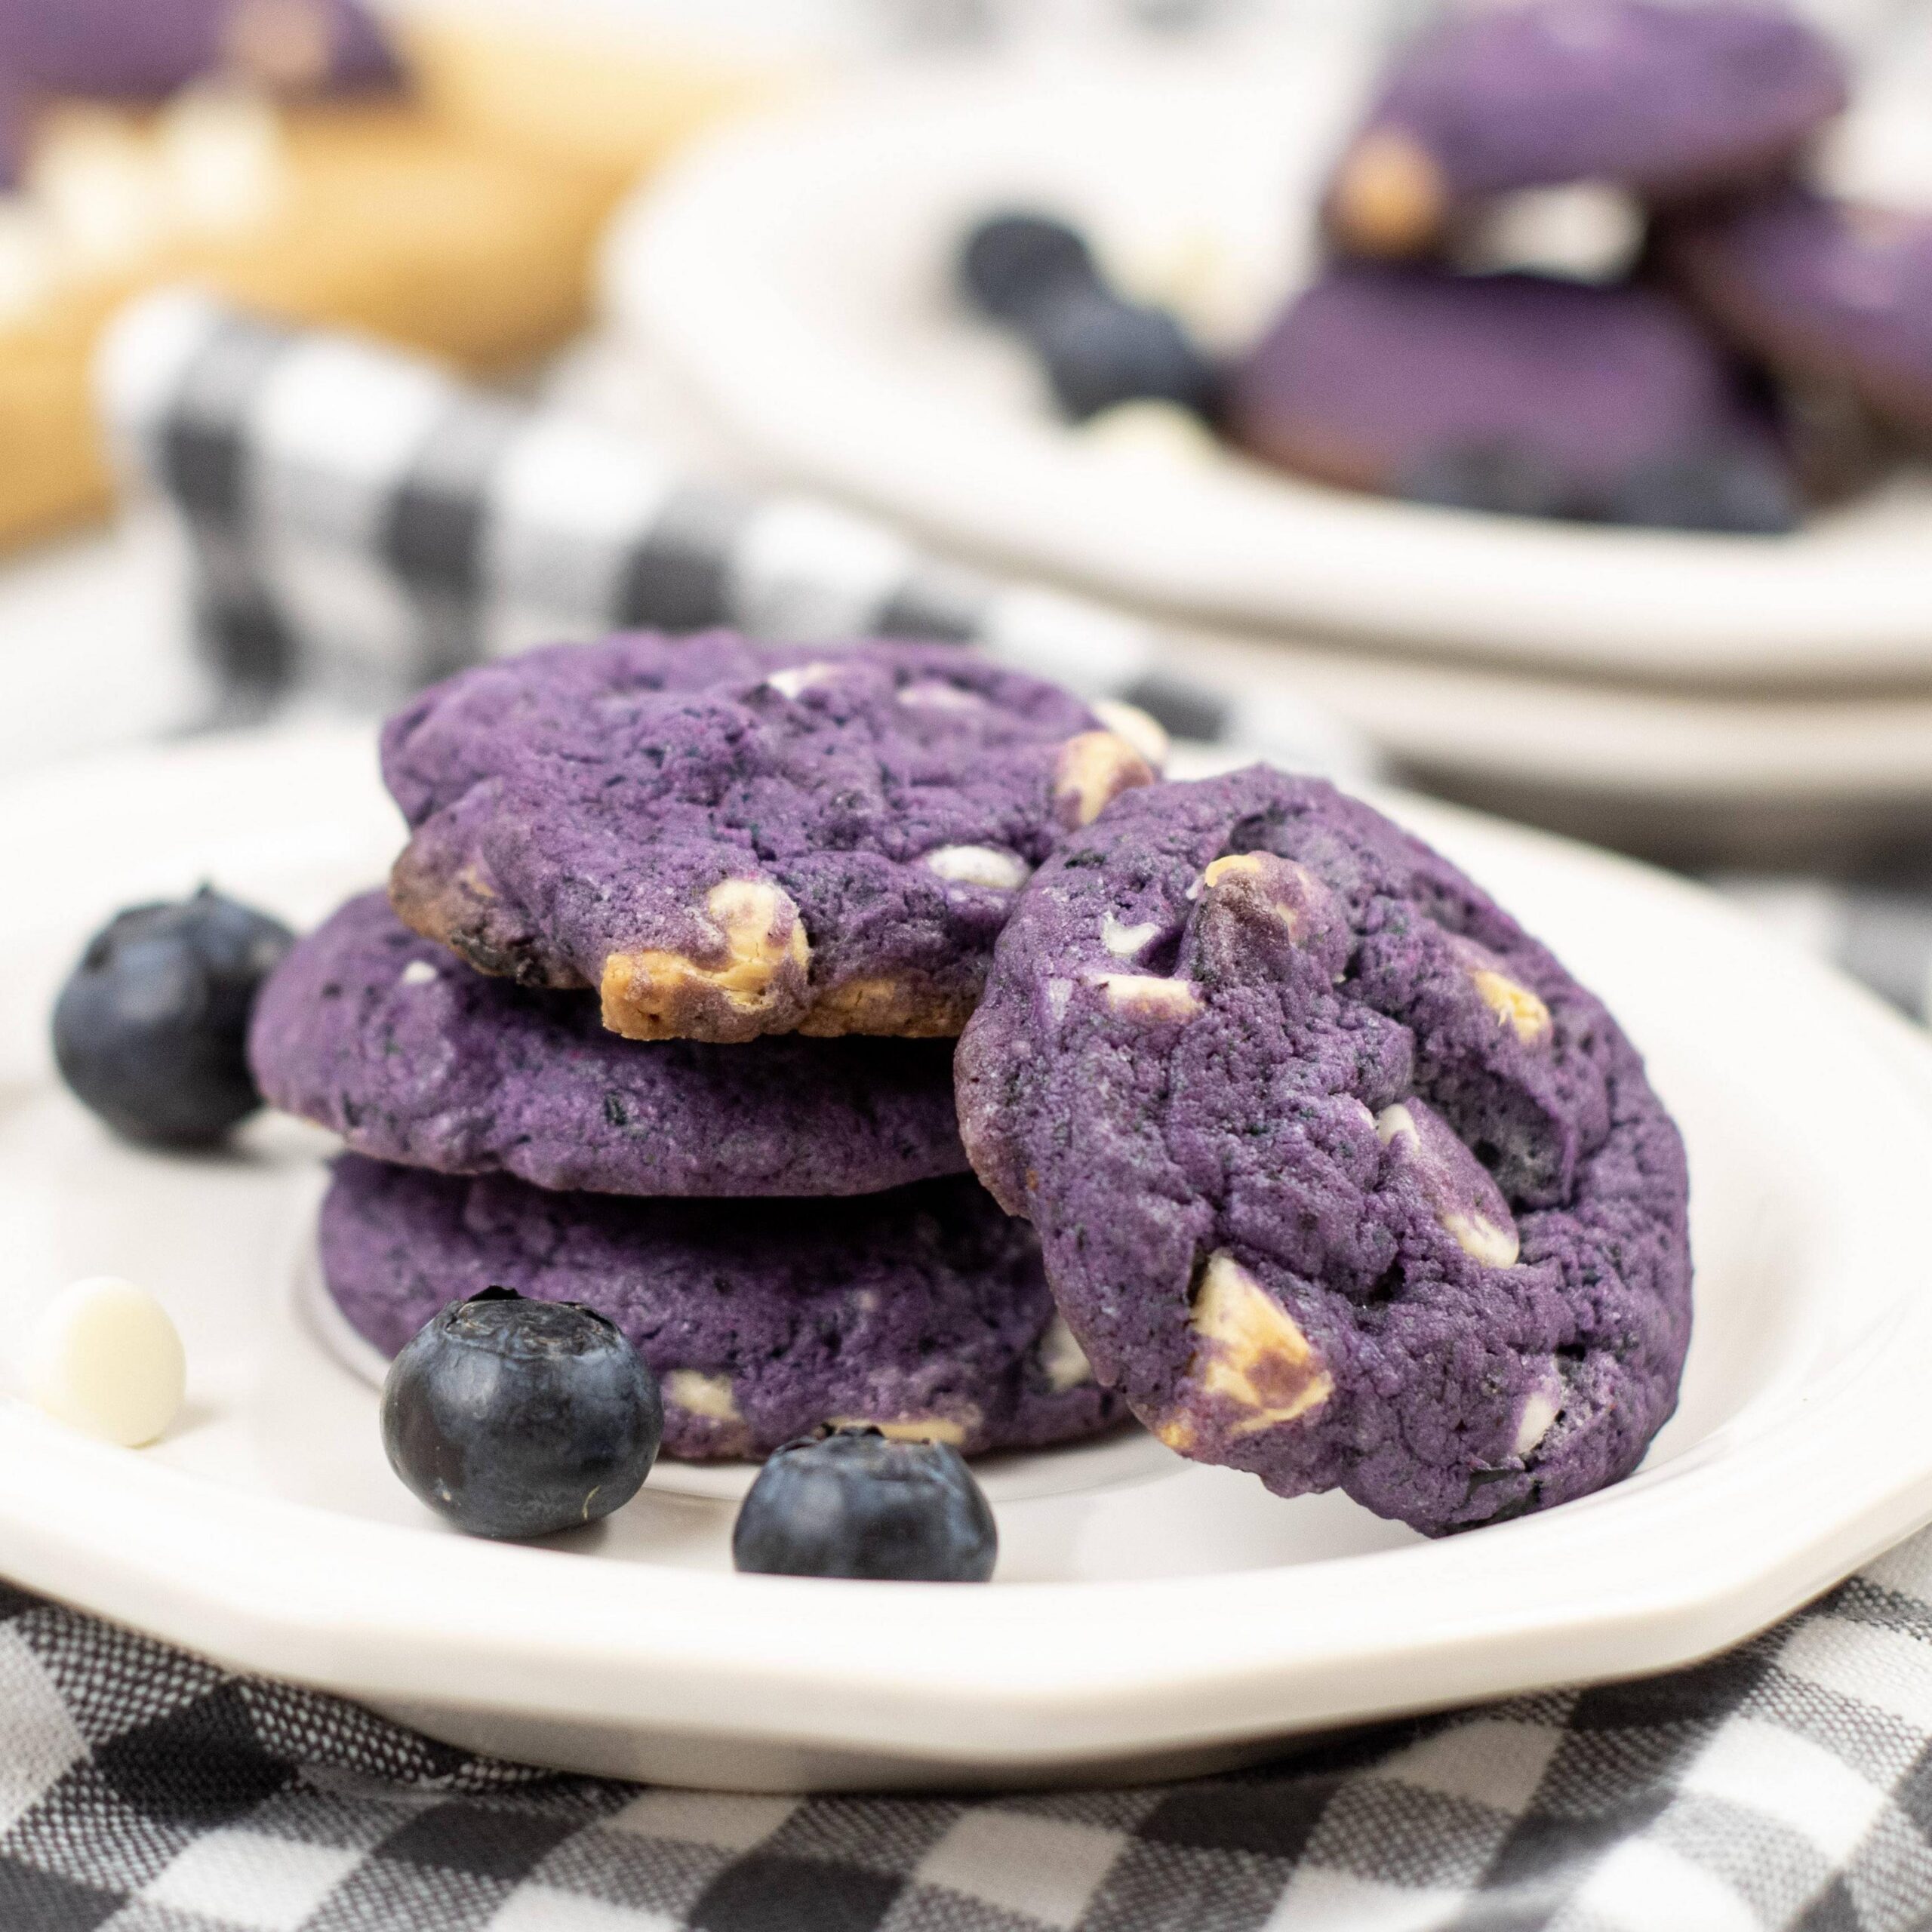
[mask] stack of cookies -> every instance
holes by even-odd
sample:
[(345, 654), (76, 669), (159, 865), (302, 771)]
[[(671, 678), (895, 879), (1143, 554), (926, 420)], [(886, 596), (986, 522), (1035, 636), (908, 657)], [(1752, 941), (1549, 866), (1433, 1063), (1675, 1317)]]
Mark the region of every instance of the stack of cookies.
[(390, 1354), (447, 1303), (494, 1284), (587, 1305), (617, 1321), (659, 1377), (666, 1400), (666, 1452), (685, 1458), (755, 1457), (822, 1423), (865, 1423), (977, 1452), (1082, 1437), (1124, 1414), (1054, 1309), (1032, 1229), (1007, 1217), (968, 1171), (955, 1121), (952, 1054), (1018, 892), (1058, 842), (1125, 789), (1150, 782), (1155, 746), (1135, 747), (1063, 691), (940, 646), (761, 647), (724, 633), (676, 641), (644, 634), (543, 651), (467, 672), (420, 697), (385, 730), (383, 773), (411, 829), (388, 891), (353, 898), (294, 949), (258, 1002), (251, 1058), (267, 1097), (344, 1138), (321, 1221), (324, 1278), (353, 1327)]
[(821, 1424), (863, 1424), (975, 1452), (1078, 1438), (1130, 1411), (1181, 1456), (1250, 1471), (1285, 1497), (1338, 1488), (1371, 1509), (1438, 1535), (1572, 1500), (1629, 1472), (1674, 1407), (1690, 1333), (1691, 1277), (1683, 1143), (1613, 1015), (1481, 889), (1366, 804), (1261, 765), (1197, 783), (1152, 783), (1157, 761), (1063, 691), (945, 648), (865, 645), (838, 653), (640, 635), (541, 651), (455, 678), (389, 722), (383, 772), (412, 831), (388, 893), (353, 899), (285, 959), (257, 1004), (251, 1055), (267, 1095), (347, 1140), (321, 1218), (325, 1278), (350, 1322), (392, 1353), (448, 1303), (494, 1284), (588, 1305), (618, 1323), (660, 1377), (672, 1455), (755, 1457)]

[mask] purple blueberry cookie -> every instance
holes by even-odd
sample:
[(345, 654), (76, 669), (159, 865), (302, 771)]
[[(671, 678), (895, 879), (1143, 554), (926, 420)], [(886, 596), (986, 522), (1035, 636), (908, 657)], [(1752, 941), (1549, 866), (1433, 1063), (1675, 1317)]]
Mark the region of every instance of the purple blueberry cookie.
[(1840, 202), (1794, 184), (1672, 223), (1664, 238), (1664, 258), (1690, 296), (1734, 341), (1800, 383), (1849, 393), (1881, 417), (1920, 438), (1932, 437), (1932, 216)]
[(1098, 1386), (1047, 1291), (1032, 1231), (1004, 1216), (970, 1176), (934, 1180), (857, 1201), (700, 1202), (549, 1193), (503, 1177), (455, 1178), (348, 1155), (339, 1160), (320, 1219), (321, 1262), (330, 1291), (356, 1331), (390, 1355), (447, 1303), (495, 1284), (536, 1298), (581, 1302), (617, 1323), (660, 1377), (665, 1399), (666, 1452), (689, 1459), (760, 1455), (826, 1421), (871, 1423), (887, 1432), (952, 1442), (967, 1454), (1044, 1444), (1096, 1433), (1124, 1412), (1117, 1398)]
[(1675, 202), (1776, 174), (1847, 100), (1844, 66), (1829, 42), (1783, 6), (1756, 0), (1524, 0), (1524, 4), (1456, 10), (1404, 52), (1338, 165), (1325, 198), (1326, 221), (1340, 244), (1355, 253), (1384, 257), (1416, 254), (1440, 244), (1463, 211), (1509, 190), (1589, 180), (1618, 184), (1653, 201)]
[(537, 986), (598, 988), (605, 1026), (632, 1038), (743, 1041), (766, 1033), (955, 1035), (977, 1000), (992, 945), (1019, 887), (1065, 831), (1088, 822), (1115, 792), (1152, 777), (1143, 757), (1063, 690), (940, 645), (763, 646), (719, 632), (680, 641), (646, 633), (542, 650), (463, 674), (420, 697), (384, 729), (383, 770), (414, 833), (392, 875), (391, 898), (406, 924), (452, 947), (479, 969)]
[(159, 99), (205, 75), (226, 73), (291, 91), (343, 91), (394, 85), (400, 77), (397, 63), (374, 18), (356, 0), (0, 0), (0, 42), (10, 71), (37, 91), (85, 97)]
[(1795, 503), (1784, 458), (1762, 406), (1749, 394), (1736, 365), (1692, 316), (1665, 294), (1523, 275), (1460, 276), (1426, 266), (1349, 264), (1335, 268), (1301, 294), (1230, 374), (1224, 421), (1230, 438), (1266, 461), (1318, 480), (1460, 508), (1720, 529), (1772, 530), (1789, 526)]
[(1284, 1496), (1340, 1487), (1371, 1510), (1436, 1534), (1563, 1503), (1627, 1475), (1675, 1405), (1691, 1319), (1684, 1152), (1635, 1050), (1601, 1004), (1453, 866), (1375, 812), (1326, 786), (1257, 767), (1201, 783), (1165, 785), (1121, 800), (1042, 866), (1000, 942), (986, 995), (958, 1051), (962, 1128), (974, 1165), (1001, 1203), (1035, 1222), (1056, 1298), (1100, 1379), (1181, 1454), (1251, 1471)]
[(730, 1048), (683, 1040), (646, 1044), (622, 1041), (604, 1029), (587, 995), (528, 989), (481, 976), (400, 924), (380, 892), (351, 900), (292, 951), (260, 994), (251, 1031), (251, 1060), (257, 1081), (271, 1103), (339, 1133), (358, 1153), (451, 1173), (508, 1172), (543, 1188), (653, 1195), (824, 1195), (869, 1192), (965, 1169), (954, 1109), (950, 1042), (780, 1038)]

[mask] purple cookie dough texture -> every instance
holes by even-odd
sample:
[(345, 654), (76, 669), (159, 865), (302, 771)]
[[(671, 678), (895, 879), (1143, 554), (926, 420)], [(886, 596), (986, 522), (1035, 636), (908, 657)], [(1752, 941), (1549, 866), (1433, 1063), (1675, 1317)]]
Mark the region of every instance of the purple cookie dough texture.
[(1850, 392), (1873, 411), (1920, 438), (1932, 438), (1932, 215), (1843, 203), (1795, 185), (1674, 223), (1666, 232), (1665, 259), (1693, 297), (1738, 344), (1800, 380)]
[(1831, 45), (1785, 7), (1757, 0), (1527, 0), (1525, 4), (1456, 10), (1404, 53), (1338, 165), (1325, 202), (1329, 226), (1346, 248), (1374, 256), (1412, 254), (1439, 242), (1460, 210), (1509, 190), (1588, 180), (1617, 183), (1654, 199), (1672, 202), (1774, 174), (1846, 103), (1846, 75)]
[(336, 91), (393, 85), (400, 78), (397, 63), (372, 17), (355, 0), (0, 0), (0, 43), (10, 67), (34, 90), (58, 94), (146, 99), (162, 97), (203, 76), (228, 73), (292, 91)]
[(501, 1177), (463, 1180), (349, 1156), (340, 1158), (321, 1216), (320, 1253), (329, 1290), (356, 1331), (390, 1355), (448, 1303), (499, 1283), (540, 1299), (581, 1302), (617, 1323), (659, 1377), (666, 1398), (666, 1451), (687, 1459), (760, 1455), (826, 1421), (871, 1422), (890, 1432), (949, 1441), (968, 1453), (1042, 1445), (1094, 1434), (1124, 1413), (1117, 1398), (1097, 1386), (1048, 1294), (1031, 1230), (1004, 1216), (970, 1176), (936, 1180), (855, 1201), (682, 1202), (549, 1193)]
[(1118, 789), (1152, 780), (1142, 756), (1063, 690), (943, 646), (761, 647), (724, 632), (678, 641), (648, 633), (546, 649), (457, 676), (392, 718), (383, 734), (383, 773), (414, 832), (392, 875), (391, 897), (405, 924), (451, 946), (481, 970), (549, 987), (598, 987), (605, 1026), (630, 1038), (743, 1041), (768, 1033), (956, 1035), (978, 995), (992, 945), (1019, 887), (1066, 829), (1088, 823)]
[(1534, 461), (1574, 491), (1608, 490), (1644, 466), (1676, 457), (1771, 448), (1768, 425), (1744, 396), (1734, 363), (1669, 297), (1641, 288), (1601, 287), (1529, 275), (1457, 276), (1424, 267), (1343, 265), (1303, 292), (1231, 374), (1226, 412), (1229, 436), (1259, 457), (1297, 472), (1349, 488), (1399, 491), (1434, 457), (1500, 449)]
[(1167, 785), (1123, 798), (1041, 869), (1000, 943), (987, 991), (958, 1052), (962, 1128), (974, 1166), (1004, 1204), (1034, 1220), (1057, 1300), (1100, 1378), (1182, 1454), (1252, 1471), (1284, 1496), (1340, 1487), (1371, 1509), (1436, 1534), (1563, 1503), (1628, 1474), (1674, 1407), (1691, 1318), (1684, 1149), (1631, 1044), (1602, 1005), (1453, 866), (1372, 811), (1326, 786), (1257, 767), (1203, 783)]
[(681, 1041), (648, 1044), (620, 1040), (600, 1026), (595, 1002), (582, 993), (546, 993), (484, 977), (401, 925), (380, 892), (350, 900), (290, 954), (261, 992), (251, 1030), (251, 1058), (257, 1081), (272, 1103), (338, 1132), (358, 1153), (455, 1174), (506, 1171), (540, 1187), (640, 1195), (823, 1195), (869, 1192), (966, 1169), (954, 1111), (950, 1042), (779, 1038), (734, 1048)]

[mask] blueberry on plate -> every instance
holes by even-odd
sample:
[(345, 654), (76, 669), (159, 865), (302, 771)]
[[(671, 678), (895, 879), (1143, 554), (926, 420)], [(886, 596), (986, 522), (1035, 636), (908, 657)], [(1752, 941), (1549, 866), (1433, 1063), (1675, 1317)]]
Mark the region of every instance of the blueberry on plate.
[(1205, 417), (1213, 414), (1217, 380), (1214, 368), (1173, 315), (1160, 309), (1132, 304), (1097, 288), (1070, 290), (1037, 314), (1029, 329), (1061, 409), (1069, 417), (1081, 421), (1122, 401), (1145, 399), (1168, 400)]
[(849, 1429), (802, 1438), (781, 1447), (770, 1457), (742, 1503), (734, 1528), (732, 1552), (738, 1571), (764, 1574), (881, 1580), (983, 1582), (992, 1575), (998, 1552), (997, 1531), (990, 1506), (957, 1451), (948, 1444), (891, 1439), (875, 1429)]
[(1643, 466), (1626, 478), (1605, 506), (1607, 521), (1627, 525), (1740, 535), (1776, 535), (1792, 531), (1800, 518), (1794, 485), (1779, 463), (1768, 453), (1746, 449), (1679, 455)]
[(248, 1021), (260, 986), (293, 943), (293, 935), (280, 922), (204, 887), (186, 902), (143, 905), (122, 911), (91, 939), (58, 996), (53, 1016), (53, 1044), (61, 1075), (77, 1097), (119, 1134), (137, 1140), (183, 1146), (214, 1143), (262, 1103), (245, 1056)]
[(419, 1499), (472, 1535), (526, 1539), (583, 1525), (611, 1513), (635, 1496), (652, 1467), (662, 1438), (663, 1414), (659, 1387), (649, 1368), (615, 1324), (582, 1305), (526, 1299), (512, 1289), (494, 1286), (442, 1310), (403, 1346), (389, 1371), (380, 1404), (383, 1441), (392, 1467)]
[(1054, 217), (1013, 210), (990, 215), (971, 228), (961, 245), (957, 266), (958, 280), (969, 300), (989, 316), (1023, 326), (1050, 302), (1071, 290), (1097, 290), (1100, 281), (1087, 242), (1075, 229)]

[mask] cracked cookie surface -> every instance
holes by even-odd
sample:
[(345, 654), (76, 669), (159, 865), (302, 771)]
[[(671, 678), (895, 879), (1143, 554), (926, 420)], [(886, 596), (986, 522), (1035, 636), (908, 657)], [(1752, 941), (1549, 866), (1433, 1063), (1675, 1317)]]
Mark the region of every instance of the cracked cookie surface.
[(1098, 1386), (1054, 1309), (1031, 1230), (1006, 1217), (969, 1176), (931, 1181), (859, 1200), (683, 1201), (551, 1193), (503, 1177), (454, 1178), (349, 1155), (340, 1158), (321, 1216), (320, 1253), (328, 1288), (356, 1331), (391, 1355), (444, 1306), (495, 1283), (539, 1299), (582, 1302), (617, 1324), (658, 1376), (665, 1398), (666, 1453), (691, 1459), (759, 1456), (826, 1422), (872, 1423), (891, 1433), (949, 1441), (967, 1454), (1074, 1439), (1094, 1433), (1125, 1413), (1118, 1398)]
[(404, 928), (380, 891), (353, 898), (297, 946), (260, 995), (251, 1029), (251, 1060), (257, 1081), (272, 1103), (337, 1132), (358, 1153), (451, 1173), (504, 1171), (547, 1189), (658, 1195), (790, 1195), (863, 1194), (964, 1169), (953, 1102), (950, 1041), (780, 1037), (731, 1048), (691, 1041), (629, 1042), (606, 1031), (589, 995), (528, 989), (475, 973), (444, 947)]
[(1437, 1534), (1569, 1500), (1628, 1474), (1675, 1406), (1690, 1324), (1684, 1148), (1632, 1044), (1601, 1003), (1457, 869), (1377, 812), (1322, 784), (1257, 768), (1123, 796), (1041, 868), (1009, 924), (956, 1060), (962, 1131), (977, 1171), (1004, 1206), (1035, 1223), (1057, 1300), (1096, 1371), (1170, 1446), (1198, 1460), (1249, 1469), (1286, 1496), (1340, 1487), (1374, 1511)]
[(1146, 760), (1069, 693), (947, 647), (868, 644), (844, 648), (757, 645), (721, 632), (678, 641), (645, 633), (539, 651), (465, 672), (421, 696), (384, 728), (383, 774), (413, 832), (391, 877), (392, 903), (412, 929), (450, 946), (479, 970), (538, 986), (597, 988), (605, 1026), (627, 1037), (740, 1041), (776, 1032), (955, 1035), (977, 998), (992, 946), (1019, 886), (1066, 829), (1086, 823), (1121, 788), (1152, 780)]

